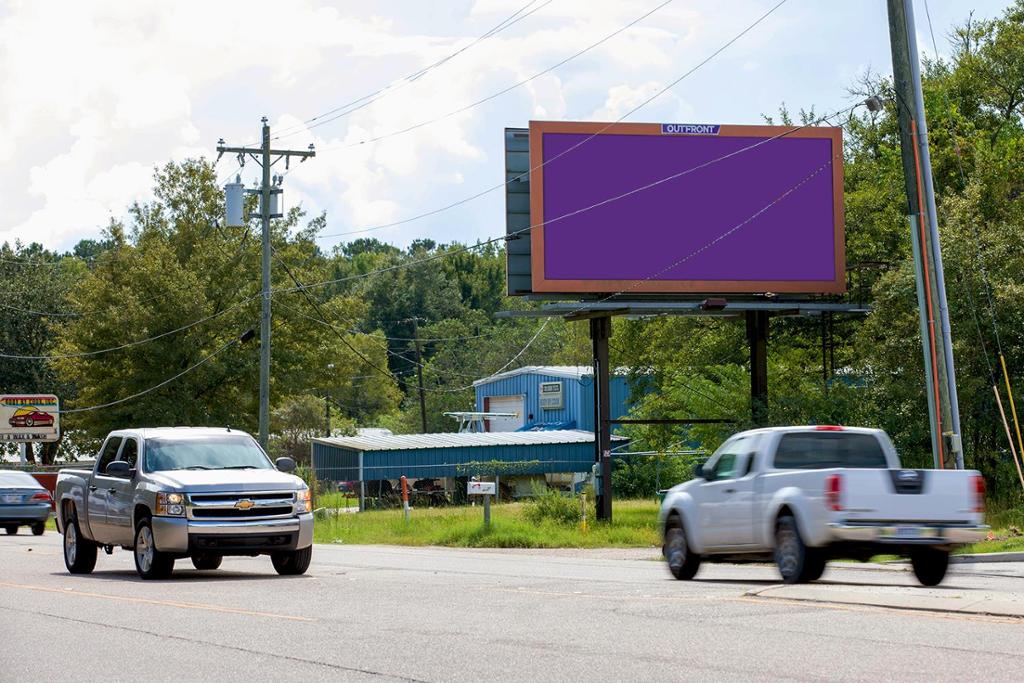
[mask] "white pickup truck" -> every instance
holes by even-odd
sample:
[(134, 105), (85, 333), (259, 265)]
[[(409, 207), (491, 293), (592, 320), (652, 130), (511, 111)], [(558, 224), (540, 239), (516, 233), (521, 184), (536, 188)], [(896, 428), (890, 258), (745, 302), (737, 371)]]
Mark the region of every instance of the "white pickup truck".
[(866, 561), (878, 554), (909, 556), (917, 579), (926, 586), (939, 585), (946, 573), (951, 547), (984, 539), (989, 528), (983, 524), (985, 482), (977, 471), (903, 469), (890, 439), (882, 430), (828, 426), (763, 428), (739, 433), (727, 440), (696, 472), (698, 478), (671, 488), (659, 512), (664, 543), (663, 550), (671, 572), (678, 579), (693, 579), (703, 558), (713, 561), (755, 561), (773, 558), (787, 584), (820, 579), (828, 559), (845, 558)]
[(282, 575), (305, 573), (311, 561), (314, 524), (310, 491), (301, 478), (290, 473), (296, 467), (292, 458), (279, 458), (274, 463), (248, 433), (230, 429), (178, 427), (117, 430), (107, 435), (92, 470), (63, 469), (59, 472), (55, 494), (58, 528), (64, 536), (64, 560), (69, 573), (90, 573), (94, 568), (99, 547), (110, 553), (116, 545), (133, 551), (137, 573), (146, 580), (170, 576), (176, 559), (189, 557), (197, 570), (216, 570), (225, 555), (270, 555), (274, 568)]

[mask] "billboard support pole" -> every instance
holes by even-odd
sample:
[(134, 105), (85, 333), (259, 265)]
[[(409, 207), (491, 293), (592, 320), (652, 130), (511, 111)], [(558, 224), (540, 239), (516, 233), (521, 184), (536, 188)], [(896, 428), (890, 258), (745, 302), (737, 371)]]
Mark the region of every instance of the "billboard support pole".
[(611, 316), (590, 318), (590, 330), (593, 347), (595, 406), (595, 460), (599, 465), (601, 476), (600, 490), (596, 491), (597, 501), (597, 518), (608, 522), (612, 520), (611, 442), (610, 435), (611, 422), (610, 415), (610, 404), (609, 341), (611, 334)]
[(746, 327), (750, 353), (751, 377), (751, 413), (753, 423), (758, 426), (763, 426), (767, 423), (768, 389), (767, 346), (769, 323), (768, 311), (751, 310), (746, 312)]

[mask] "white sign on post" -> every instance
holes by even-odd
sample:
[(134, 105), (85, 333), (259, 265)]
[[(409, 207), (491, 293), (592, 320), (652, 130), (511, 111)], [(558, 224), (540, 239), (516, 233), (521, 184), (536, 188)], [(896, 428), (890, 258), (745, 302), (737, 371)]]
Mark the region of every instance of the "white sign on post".
[(0, 441), (13, 442), (47, 442), (59, 440), (59, 401), (56, 395), (9, 394), (0, 396)]
[(496, 484), (493, 482), (488, 482), (470, 481), (468, 484), (468, 495), (495, 495), (496, 491)]

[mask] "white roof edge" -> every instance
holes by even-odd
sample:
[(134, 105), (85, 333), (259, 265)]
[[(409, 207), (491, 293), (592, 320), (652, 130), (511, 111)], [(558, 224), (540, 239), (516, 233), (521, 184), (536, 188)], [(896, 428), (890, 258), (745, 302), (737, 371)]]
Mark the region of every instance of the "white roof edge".
[[(593, 376), (593, 366), (531, 366), (522, 367), (492, 375), (476, 380), (472, 383), (473, 387), (522, 374), (538, 374), (573, 379), (578, 379), (584, 376)], [(628, 373), (630, 368), (615, 368), (612, 374), (619, 375)]]

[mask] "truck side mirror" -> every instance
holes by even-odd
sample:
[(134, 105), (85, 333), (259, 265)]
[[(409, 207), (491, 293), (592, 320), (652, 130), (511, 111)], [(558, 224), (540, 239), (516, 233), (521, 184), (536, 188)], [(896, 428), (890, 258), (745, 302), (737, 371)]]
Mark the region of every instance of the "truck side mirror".
[(695, 478), (706, 478), (703, 470), (703, 465), (702, 463), (695, 464), (693, 469)]
[(296, 468), (296, 464), (293, 458), (287, 457), (280, 457), (275, 460), (275, 466), (279, 471), (288, 473), (293, 472)]
[(126, 461), (112, 461), (105, 467), (105, 474), (116, 477), (126, 477), (130, 476), (131, 466)]

